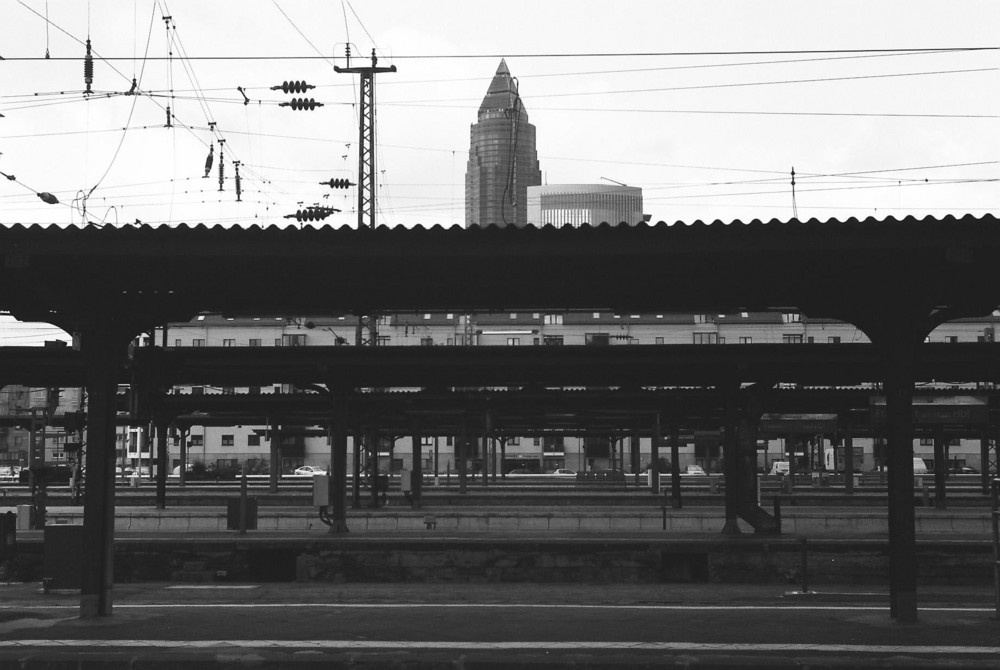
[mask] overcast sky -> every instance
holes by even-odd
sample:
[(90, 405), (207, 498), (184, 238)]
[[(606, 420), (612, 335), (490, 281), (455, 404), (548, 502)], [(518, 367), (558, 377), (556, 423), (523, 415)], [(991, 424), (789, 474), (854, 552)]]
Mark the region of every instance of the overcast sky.
[[(380, 66), (396, 65), (398, 72), (377, 76), (379, 224), (408, 226), (464, 224), (464, 181), (471, 123), (502, 56), (506, 59), (536, 133), (544, 183), (623, 183), (644, 188), (645, 210), (656, 222), (792, 219), (791, 168), (796, 169), (796, 209), (800, 219), (997, 213), (1000, 169), (1000, 2), (985, 1), (719, 2), (505, 0), (501, 2), (382, 0), (158, 0), (3, 0), (0, 50), (0, 170), (18, 181), (0, 180), (0, 223), (82, 224), (84, 194), (88, 221), (108, 224), (299, 225), (284, 216), (313, 203), (341, 208), (326, 224), (356, 226), (356, 193), (319, 185), (330, 178), (357, 179), (357, 76), (335, 73), (349, 41), (358, 65), (367, 65), (376, 47)], [(305, 95), (325, 104), (311, 112), (278, 106), (296, 96), (269, 89), (285, 80), (305, 80), (318, 87)], [(93, 95), (83, 96), (85, 46), (89, 34), (94, 54)], [(224, 139), (225, 181), (218, 192), (219, 138)], [(243, 202), (236, 202), (233, 160), (239, 160)], [(213, 170), (203, 179), (208, 146), (215, 146)], [(52, 192), (61, 204), (45, 205), (34, 193)], [(134, 76), (143, 95), (123, 96)], [(166, 129), (167, 105), (174, 116)]]

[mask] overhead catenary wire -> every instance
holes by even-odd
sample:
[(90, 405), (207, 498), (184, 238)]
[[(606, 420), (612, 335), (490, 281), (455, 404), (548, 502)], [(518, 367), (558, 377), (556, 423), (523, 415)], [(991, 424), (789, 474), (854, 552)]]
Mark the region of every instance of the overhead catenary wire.
[[(662, 57), (744, 56), (836, 54), (954, 52), (987, 52), (1000, 50), (998, 46), (963, 45), (957, 46), (911, 47), (887, 48), (821, 49), (752, 50), (680, 51), (633, 51), (611, 52), (533, 52), (511, 53), (445, 54), (393, 54), (392, 58), (396, 60), (459, 60), (513, 58), (522, 59), (578, 58), (637, 58)], [(191, 57), (192, 60), (329, 60), (329, 56), (296, 54), (288, 55), (241, 54), (237, 55), (206, 55)], [(15, 57), (4, 56), (6, 60), (19, 61), (44, 60), (44, 58), (31, 56)], [(128, 56), (102, 56), (102, 60), (129, 60)], [(151, 57), (155, 60), (161, 60), (166, 57)], [(25, 6), (23, 0), (18, 1)]]
[[(555, 78), (617, 74), (648, 73), (684, 70), (741, 67), (767, 65), (780, 65), (893, 57), (921, 56), (963, 53), (963, 52), (947, 51), (936, 51), (864, 54), (811, 58), (746, 61), (646, 67), (637, 68), (530, 73), (520, 75), (520, 79)], [(392, 88), (433, 83), (448, 83), (480, 81), (481, 77), (453, 77), (430, 79), (406, 80), (391, 80), (383, 85)], [(59, 92), (37, 92), (26, 94), (0, 95), (0, 99), (66, 94), (71, 92), (61, 91)], [(329, 83), (317, 85), (317, 88), (346, 88), (354, 85)], [(200, 88), (200, 93), (223, 91), (229, 91), (230, 87)], [(242, 87), (248, 91), (260, 90), (265, 91), (274, 88), (266, 85)], [(196, 89), (175, 89), (175, 93), (195, 93)], [(166, 92), (156, 89), (147, 89), (148, 95)]]

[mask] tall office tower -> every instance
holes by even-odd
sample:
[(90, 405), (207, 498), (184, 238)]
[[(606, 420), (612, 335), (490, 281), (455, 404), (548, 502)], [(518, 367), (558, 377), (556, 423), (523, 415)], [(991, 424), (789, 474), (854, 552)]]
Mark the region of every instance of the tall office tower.
[(541, 185), (541, 175), (535, 145), (535, 127), (528, 122), (528, 116), (520, 99), (516, 80), (512, 77), (503, 59), (500, 64), (478, 111), (478, 121), (470, 127), (471, 141), (466, 175), (465, 226), (511, 225), (524, 226), (527, 222), (527, 187)]

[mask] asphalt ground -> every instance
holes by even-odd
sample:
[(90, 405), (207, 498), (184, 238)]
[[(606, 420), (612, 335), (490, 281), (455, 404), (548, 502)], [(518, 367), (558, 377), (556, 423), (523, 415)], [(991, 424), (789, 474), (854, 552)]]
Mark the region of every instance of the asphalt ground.
[(349, 584), (345, 583), (199, 584), (116, 584), (113, 615), (94, 619), (79, 618), (79, 591), (43, 592), (39, 584), (0, 584), (0, 668), (278, 668), (301, 667), (430, 668), (514, 668), (557, 667), (618, 668), (686, 667), (829, 668), (1000, 668), (1000, 631), (991, 588), (922, 588), (917, 623), (901, 624), (889, 616), (887, 591), (862, 587), (829, 588), (803, 593), (772, 585), (690, 584)]

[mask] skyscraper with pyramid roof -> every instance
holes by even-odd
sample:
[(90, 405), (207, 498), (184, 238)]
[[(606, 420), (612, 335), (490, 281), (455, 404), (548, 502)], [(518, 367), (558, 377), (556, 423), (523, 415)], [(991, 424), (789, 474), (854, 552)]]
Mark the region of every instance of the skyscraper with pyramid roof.
[(517, 80), (512, 77), (505, 60), (501, 60), (495, 75), (479, 108), (477, 122), (471, 126), (469, 156), (466, 175), (465, 226), (511, 225), (524, 226), (527, 221), (527, 187), (541, 185), (541, 173), (537, 156), (535, 127), (528, 122), (528, 116), (518, 92)]

